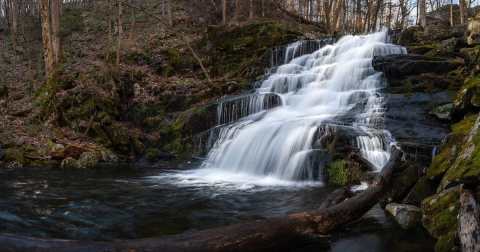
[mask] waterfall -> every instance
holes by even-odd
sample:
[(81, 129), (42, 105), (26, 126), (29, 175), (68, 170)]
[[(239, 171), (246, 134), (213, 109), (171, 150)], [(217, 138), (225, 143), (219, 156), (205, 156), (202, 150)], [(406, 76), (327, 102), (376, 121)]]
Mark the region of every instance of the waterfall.
[[(371, 65), (373, 56), (406, 53), (405, 48), (387, 43), (388, 37), (386, 31), (366, 36), (345, 36), (333, 44), (324, 43), (309, 54), (304, 54), (299, 48), (299, 42), (286, 47), (284, 58), (286, 63), (277, 67), (262, 83), (254, 95), (243, 102), (230, 104), (228, 109), (223, 103), (218, 106), (218, 124), (226, 123), (219, 131), (215, 143), (211, 144), (211, 148), (202, 168), (216, 169), (225, 172), (248, 174), (254, 176), (266, 176), (287, 181), (306, 180), (315, 180), (319, 178), (318, 170), (323, 164), (322, 158), (325, 154), (319, 129), (328, 125), (350, 127), (358, 136), (354, 139), (363, 156), (379, 168), (383, 167), (389, 157), (389, 146), (393, 139), (384, 128), (383, 116), (385, 111), (385, 101), (379, 90), (387, 86), (381, 73), (375, 71)], [(266, 94), (274, 94), (281, 98), (281, 103), (276, 106), (267, 106), (262, 97)], [(321, 133), (332, 136), (332, 129)]]

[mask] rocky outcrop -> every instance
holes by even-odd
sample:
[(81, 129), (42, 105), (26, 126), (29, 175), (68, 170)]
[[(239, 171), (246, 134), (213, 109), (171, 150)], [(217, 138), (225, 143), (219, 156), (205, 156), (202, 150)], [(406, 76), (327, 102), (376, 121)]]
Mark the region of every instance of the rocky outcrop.
[(397, 44), (404, 46), (410, 46), (431, 44), (435, 44), (441, 41), (455, 37), (461, 37), (464, 35), (467, 25), (463, 24), (461, 25), (456, 25), (452, 26), (448, 25), (432, 25), (424, 27), (412, 27), (408, 28), (398, 35)]
[(398, 79), (410, 75), (417, 75), (423, 73), (445, 73), (456, 69), (464, 65), (463, 62), (445, 58), (431, 57), (419, 55), (405, 55), (402, 54), (398, 55), (374, 56), (372, 63), (375, 70), (383, 72), (388, 79)]
[(394, 218), (397, 223), (404, 229), (408, 229), (412, 227), (414, 227), (420, 224), (422, 215), (421, 214), (420, 208), (410, 205), (399, 204), (393, 203), (391, 203), (387, 205), (385, 210), (391, 214)]

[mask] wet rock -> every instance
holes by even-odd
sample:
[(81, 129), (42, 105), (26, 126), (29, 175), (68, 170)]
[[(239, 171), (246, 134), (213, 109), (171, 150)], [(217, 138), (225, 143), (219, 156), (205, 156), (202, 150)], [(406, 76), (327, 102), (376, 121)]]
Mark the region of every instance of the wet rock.
[(422, 169), (420, 165), (415, 165), (407, 168), (401, 173), (394, 178), (390, 187), (389, 187), (384, 195), (390, 199), (394, 199), (402, 197), (407, 194), (409, 189), (413, 187), (419, 180), (423, 174), (422, 173)]
[(18, 163), (25, 164), (25, 159), (21, 151), (22, 150), (16, 149), (10, 148), (12, 149), (8, 149), (5, 154), (5, 160), (6, 162), (10, 162), (17, 161)]
[(372, 61), (372, 65), (376, 71), (382, 71), (388, 79), (399, 79), (409, 75), (418, 75), (418, 74), (431, 72), (436, 73), (445, 73), (456, 69), (464, 64), (463, 62), (445, 58), (422, 56), (424, 55), (394, 54), (395, 55), (375, 56)]
[(8, 170), (9, 169), (16, 168), (22, 168), (23, 166), (24, 165), (20, 162), (16, 161), (12, 161), (13, 162), (9, 162), (7, 165)]
[(66, 148), (61, 144), (56, 144), (52, 147), (51, 151), (55, 152), (64, 150)]
[(81, 154), (77, 162), (76, 163), (76, 167), (79, 168), (93, 168), (97, 166), (98, 162), (98, 157), (96, 153), (94, 152), (85, 152)]
[(422, 177), (414, 186), (410, 191), (402, 202), (404, 204), (419, 206), (421, 205), (422, 200), (435, 194), (436, 192), (436, 187), (435, 183), (434, 183), (425, 177)]
[(61, 168), (75, 168), (77, 164), (77, 160), (75, 160), (75, 159), (71, 157), (68, 157), (63, 160), (62, 159), (61, 165), (60, 163)]
[(450, 120), (451, 118), (451, 112), (453, 105), (454, 104), (448, 104), (432, 109), (429, 113), (429, 114), (433, 114), (437, 116), (439, 119)]
[(394, 203), (390, 203), (389, 205), (388, 203), (385, 210), (391, 214), (394, 218), (397, 223), (404, 229), (408, 229), (412, 227), (414, 227), (420, 224), (421, 222), (421, 217), (422, 217), (420, 208), (416, 207), (417, 206), (398, 204)]

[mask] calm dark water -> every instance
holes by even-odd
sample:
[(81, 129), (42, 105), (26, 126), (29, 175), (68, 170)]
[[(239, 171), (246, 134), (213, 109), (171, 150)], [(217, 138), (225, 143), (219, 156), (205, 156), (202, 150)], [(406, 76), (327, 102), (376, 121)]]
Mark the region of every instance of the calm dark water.
[[(27, 236), (106, 241), (161, 236), (189, 232), (230, 225), (247, 221), (315, 209), (319, 207), (330, 192), (337, 188), (323, 186), (317, 183), (295, 183), (275, 180), (268, 178), (255, 178), (226, 174), (205, 170), (191, 170), (186, 166), (179, 170), (174, 171), (157, 168), (143, 168), (123, 166), (103, 167), (93, 170), (65, 170), (45, 168), (28, 168), (0, 171), (0, 232)], [(375, 207), (360, 221), (350, 224), (334, 234), (334, 243), (327, 245), (313, 245), (298, 251), (433, 251), (434, 241), (422, 230), (404, 232), (379, 207)]]

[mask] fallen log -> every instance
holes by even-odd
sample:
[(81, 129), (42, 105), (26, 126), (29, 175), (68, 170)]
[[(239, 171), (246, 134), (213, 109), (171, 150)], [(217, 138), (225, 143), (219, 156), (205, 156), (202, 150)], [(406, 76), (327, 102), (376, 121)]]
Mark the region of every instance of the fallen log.
[(110, 242), (77, 241), (69, 240), (22, 237), (4, 234), (0, 235), (0, 244), (8, 251), (113, 251), (117, 250), (128, 251), (210, 251), (214, 252), (225, 251), (290, 251), (309, 243), (329, 242), (325, 234), (331, 231), (361, 217), (378, 202), (395, 174), (401, 170), (401, 159), (403, 155), (402, 151), (393, 147), (391, 157), (375, 181), (374, 186), (347, 200), (323, 209), (260, 220), (188, 234), (183, 234), (164, 237), (157, 237), (124, 241)]
[(372, 172), (376, 170), (376, 166), (366, 159), (360, 156), (358, 153), (353, 152), (349, 155), (349, 159), (351, 159), (356, 162), (360, 164), (362, 170), (364, 171), (368, 171)]
[(329, 195), (325, 201), (320, 207), (319, 209), (324, 209), (335, 205), (351, 197), (352, 194), (351, 189), (349, 186), (346, 186), (336, 190)]
[(64, 152), (66, 156), (67, 157), (71, 157), (75, 159), (78, 159), (82, 153), (87, 152), (95, 152), (97, 151), (93, 149), (88, 147), (77, 145), (69, 145), (65, 148)]
[(460, 200), (461, 206), (459, 214), (458, 223), (457, 234), (458, 242), (460, 246), (462, 252), (476, 252), (480, 251), (480, 226), (479, 213), (476, 200), (472, 189), (465, 185), (461, 185)]

